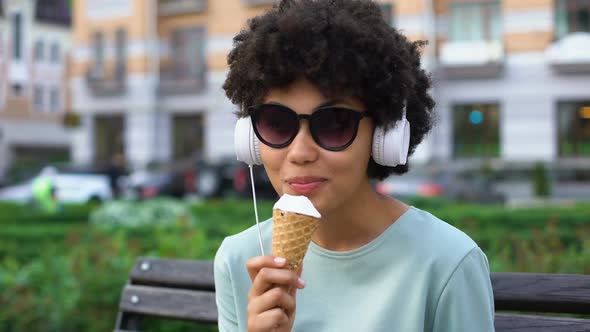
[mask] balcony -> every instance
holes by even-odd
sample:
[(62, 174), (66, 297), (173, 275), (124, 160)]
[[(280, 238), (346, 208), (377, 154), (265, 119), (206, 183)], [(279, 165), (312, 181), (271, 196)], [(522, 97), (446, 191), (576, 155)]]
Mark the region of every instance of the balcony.
[(95, 97), (112, 97), (124, 95), (127, 89), (126, 78), (126, 70), (122, 65), (115, 70), (107, 72), (96, 68), (90, 68), (86, 74), (86, 81), (89, 89)]
[(208, 0), (158, 0), (158, 16), (168, 16), (190, 14), (201, 13), (206, 11), (208, 7)]
[(549, 64), (556, 73), (568, 75), (569, 74), (585, 74), (590, 73), (590, 33), (586, 32), (577, 32), (565, 36), (550, 46), (546, 53)]
[(504, 67), (504, 51), (500, 41), (451, 41), (444, 44), (441, 49), (440, 56), (440, 64), (449, 79), (493, 78), (500, 76)]
[(271, 5), (278, 4), (279, 2), (279, 0), (242, 0), (243, 3), (248, 6), (252, 6)]
[(163, 97), (177, 95), (191, 95), (200, 93), (205, 89), (206, 71), (204, 70), (192, 71), (183, 66), (170, 65), (162, 67), (160, 73), (160, 81), (158, 87), (158, 95)]

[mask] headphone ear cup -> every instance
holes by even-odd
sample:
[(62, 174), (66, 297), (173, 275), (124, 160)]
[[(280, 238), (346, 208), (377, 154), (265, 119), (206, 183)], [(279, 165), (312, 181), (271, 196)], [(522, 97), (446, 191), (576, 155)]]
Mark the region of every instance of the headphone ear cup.
[(376, 163), (380, 165), (394, 167), (394, 166), (406, 164), (409, 150), (410, 132), (410, 123), (404, 118), (396, 122), (394, 127), (388, 130), (386, 130), (381, 126), (376, 127), (374, 131), (372, 150), (372, 156)]
[(372, 156), (375, 162), (380, 165), (384, 165), (383, 149), (384, 141), (383, 143), (384, 135), (384, 128), (381, 126), (377, 126), (374, 130), (373, 140), (372, 147)]
[(400, 149), (399, 160), (401, 165), (405, 165), (407, 162), (407, 158), (409, 153), (410, 135), (410, 123), (405, 118), (400, 121), (402, 122), (397, 124), (402, 127), (399, 134), (400, 142)]
[(262, 165), (262, 160), (259, 149), (259, 141), (254, 132), (250, 117), (244, 117), (237, 120), (234, 133), (234, 147), (237, 159), (249, 165)]

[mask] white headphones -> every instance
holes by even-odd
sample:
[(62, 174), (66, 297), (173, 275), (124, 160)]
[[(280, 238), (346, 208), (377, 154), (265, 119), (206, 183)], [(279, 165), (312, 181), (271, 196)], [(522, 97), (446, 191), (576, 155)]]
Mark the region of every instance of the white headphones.
[[(377, 164), (391, 167), (406, 164), (409, 149), (410, 133), (410, 125), (406, 118), (406, 110), (404, 106), (402, 120), (398, 120), (392, 128), (386, 130), (381, 126), (376, 127), (373, 134), (372, 157)], [(237, 159), (249, 165), (262, 165), (262, 160), (260, 154), (259, 147), (260, 141), (256, 136), (253, 129), (250, 117), (239, 118), (236, 124), (234, 134), (234, 145)]]

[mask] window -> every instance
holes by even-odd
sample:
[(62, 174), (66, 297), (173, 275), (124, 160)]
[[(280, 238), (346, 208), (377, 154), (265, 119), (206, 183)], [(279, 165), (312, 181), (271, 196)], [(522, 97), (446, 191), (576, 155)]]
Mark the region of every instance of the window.
[(126, 67), (126, 63), (127, 59), (126, 54), (127, 34), (125, 29), (121, 28), (117, 29), (115, 39), (115, 49), (116, 55), (115, 53), (116, 65), (116, 76), (119, 77), (124, 74)]
[(556, 0), (556, 33), (558, 38), (561, 38), (570, 33), (577, 32), (590, 32), (590, 0)]
[(183, 15), (202, 12), (207, 10), (208, 2), (207, 0), (158, 0), (158, 15), (162, 16), (179, 15)]
[(38, 40), (35, 42), (34, 51), (34, 55), (35, 61), (39, 62), (43, 61), (44, 51), (44, 45), (43, 40)]
[(590, 100), (576, 102), (562, 102), (558, 103), (558, 122), (559, 128), (558, 132), (559, 138), (559, 156), (564, 157), (590, 157)]
[(104, 36), (102, 32), (95, 32), (93, 39), (93, 55), (94, 65), (93, 69), (95, 74), (103, 73), (104, 69)]
[(58, 112), (60, 109), (60, 96), (58, 87), (52, 87), (50, 91), (50, 108), (51, 112)]
[(192, 115), (177, 115), (173, 116), (174, 140), (174, 156), (175, 160), (180, 160), (197, 156), (203, 152), (204, 142), (204, 117), (200, 114), (196, 114)]
[(488, 1), (472, 2), (460, 2), (452, 3), (450, 8), (450, 32), (449, 36), (451, 41), (498, 41), (501, 37), (501, 7), (499, 1)]
[(22, 85), (18, 83), (13, 83), (11, 86), (12, 96), (17, 97), (18, 97), (24, 94), (24, 89)]
[(50, 52), (50, 61), (55, 64), (59, 63), (61, 55), (60, 52), (60, 46), (57, 42), (53, 42), (51, 45)]
[(106, 162), (112, 159), (113, 155), (120, 153), (124, 154), (125, 148), (125, 118), (121, 115), (96, 115), (94, 123), (94, 152), (95, 162), (100, 163)]
[(35, 85), (33, 92), (33, 100), (34, 106), (36, 111), (42, 112), (43, 110), (43, 87), (40, 85)]
[(454, 157), (463, 158), (499, 157), (500, 153), (499, 124), (499, 104), (468, 104), (466, 105), (455, 105), (453, 108), (453, 117), (454, 127), (453, 131), (454, 145)]
[(13, 40), (14, 45), (13, 46), (13, 58), (16, 60), (20, 60), (22, 56), (22, 13), (15, 13), (12, 17)]
[(171, 39), (171, 53), (173, 56), (173, 74), (175, 78), (180, 79), (187, 78), (196, 79), (200, 78), (204, 75), (205, 63), (205, 56), (204, 41), (205, 33), (204, 28), (198, 27), (177, 29), (172, 32)]

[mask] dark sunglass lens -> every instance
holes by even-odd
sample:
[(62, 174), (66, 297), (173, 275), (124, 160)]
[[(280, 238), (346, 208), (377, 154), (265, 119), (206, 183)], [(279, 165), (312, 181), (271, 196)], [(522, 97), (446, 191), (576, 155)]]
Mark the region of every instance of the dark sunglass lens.
[(314, 115), (314, 130), (318, 139), (324, 147), (333, 148), (339, 148), (345, 146), (353, 139), (355, 134), (356, 120), (353, 111), (345, 109), (332, 108), (330, 109), (324, 109), (317, 111)]
[(268, 106), (264, 106), (259, 109), (258, 117), (256, 124), (259, 135), (263, 138), (263, 140), (271, 144), (280, 145), (288, 142), (295, 133), (297, 129), (297, 118), (295, 113), (289, 111), (278, 107)]

